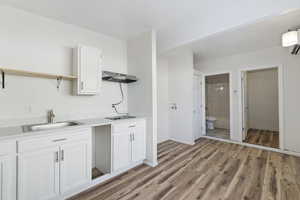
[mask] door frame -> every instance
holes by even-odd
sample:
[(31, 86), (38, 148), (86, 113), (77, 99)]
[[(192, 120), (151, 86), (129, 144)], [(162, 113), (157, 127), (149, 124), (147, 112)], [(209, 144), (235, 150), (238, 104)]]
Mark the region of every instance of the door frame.
[(263, 66), (247, 67), (240, 69), (239, 68), (238, 77), (239, 97), (239, 126), (240, 142), (243, 142), (243, 115), (244, 115), (242, 90), (243, 90), (242, 85), (242, 74), (243, 72), (266, 69), (277, 68), (278, 76), (278, 97), (279, 125), (279, 149), (285, 150), (284, 149), (284, 99), (284, 69), (282, 64), (277, 64), (275, 65)]
[(233, 91), (234, 93), (233, 86), (232, 71), (218, 71), (214, 72), (208, 73), (203, 73), (202, 76), (202, 106), (203, 104), (202, 109), (202, 134), (203, 136), (207, 136), (206, 129), (206, 89), (206, 85), (205, 78), (208, 76), (216, 75), (227, 74), (229, 75), (229, 95), (230, 101), (229, 99), (230, 113), (230, 121), (229, 128), (230, 136), (229, 140), (234, 140), (233, 135)]
[[(202, 102), (203, 99), (203, 87), (202, 89), (203, 81), (203, 73), (197, 70), (194, 70), (193, 79), (194, 82), (195, 77), (199, 78), (200, 82), (200, 87), (199, 87), (201, 90), (201, 92), (200, 96)], [(198, 138), (197, 137), (194, 132), (194, 129), (193, 132), (194, 140), (196, 140), (200, 138), (201, 138), (202, 135), (203, 137), (203, 130), (202, 121), (201, 119), (200, 133), (200, 137)], [(200, 114), (202, 118), (203, 106), (203, 101), (202, 103), (201, 101), (200, 108)], [(194, 106), (195, 104), (193, 101), (193, 109), (194, 111)], [(195, 126), (194, 125), (194, 124), (193, 125), (193, 130)], [(194, 83), (193, 82), (193, 87), (194, 87)], [(194, 92), (194, 88), (193, 89), (193, 94)], [(194, 119), (194, 118), (193, 119), (193, 123), (194, 123)], [(194, 117), (195, 117), (194, 115), (193, 113), (193, 117)], [(194, 102), (194, 97), (193, 100)]]

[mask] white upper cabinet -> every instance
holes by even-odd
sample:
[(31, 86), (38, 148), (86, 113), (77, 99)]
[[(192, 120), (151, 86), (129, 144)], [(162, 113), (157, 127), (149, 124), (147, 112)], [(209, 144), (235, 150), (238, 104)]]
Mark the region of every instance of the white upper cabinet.
[(76, 84), (74, 84), (74, 90), (75, 94), (80, 95), (94, 95), (98, 93), (99, 93), (100, 88), (102, 80), (102, 71), (101, 66), (102, 58), (102, 54), (101, 50), (97, 49), (98, 48), (84, 46), (80, 46), (74, 49), (74, 55), (73, 53), (74, 59), (73, 63), (74, 65), (74, 72), (78, 79)]

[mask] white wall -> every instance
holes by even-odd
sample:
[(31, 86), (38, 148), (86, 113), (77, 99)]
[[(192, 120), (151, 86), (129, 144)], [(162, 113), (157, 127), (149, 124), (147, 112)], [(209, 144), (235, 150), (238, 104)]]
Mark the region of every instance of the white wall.
[(169, 87), (168, 80), (169, 82), (168, 67), (168, 63), (167, 59), (163, 58), (159, 58), (161, 59), (158, 59), (157, 68), (157, 79), (158, 99), (158, 129), (157, 133), (158, 139), (158, 143), (165, 141), (169, 139), (170, 139), (169, 130)]
[(246, 88), (247, 94), (247, 101), (248, 113), (247, 111), (248, 116), (247, 118), (248, 128), (251, 128), (263, 130), (279, 131), (279, 114), (278, 83), (278, 71), (276, 67), (271, 69), (257, 70), (247, 72), (247, 90)]
[(289, 54), (287, 49), (280, 47), (275, 47), (269, 49), (261, 50), (245, 54), (236, 55), (228, 57), (196, 63), (196, 67), (203, 72), (214, 72), (227, 70), (231, 70), (233, 82), (232, 81), (233, 90), (237, 91), (233, 94), (233, 114), (232, 112), (233, 120), (233, 140), (241, 140), (241, 135), (239, 132), (239, 97), (238, 73), (239, 69), (250, 67), (265, 66), (277, 66), (281, 63), (283, 65), (284, 81), (284, 104), (283, 108), (284, 112), (284, 140), (283, 142), (286, 149), (293, 151), (300, 152), (300, 127), (299, 129), (300, 119), (297, 114), (300, 113), (300, 108), (299, 104), (300, 100), (300, 95), (298, 91), (298, 87), (300, 84), (300, 56), (293, 56)]
[(128, 65), (128, 73), (135, 75), (139, 78), (139, 81), (133, 83), (128, 86), (128, 109), (131, 114), (145, 116), (147, 119), (147, 149), (146, 154), (149, 164), (153, 165), (157, 165), (157, 82), (156, 75), (157, 77), (156, 50), (156, 35), (154, 31), (150, 31), (139, 35), (127, 41)]
[[(1, 26), (0, 37), (0, 65), (11, 68), (58, 74), (71, 74), (72, 70), (72, 56), (71, 49), (78, 44), (89, 45), (102, 49), (104, 57), (103, 64), (103, 69), (120, 72), (127, 72), (127, 63), (126, 42), (103, 35), (92, 32), (88, 30), (39, 16), (16, 9), (4, 6), (0, 6), (0, 22)], [(5, 90), (0, 90), (0, 126), (12, 125), (14, 123), (25, 123), (24, 119), (33, 118), (37, 121), (45, 120), (47, 109), (53, 108), (58, 119), (76, 119), (85, 117), (106, 116), (112, 114), (111, 104), (120, 100), (119, 86), (115, 83), (104, 82), (102, 88), (100, 95), (85, 97), (71, 96), (71, 84), (68, 80), (63, 82), (59, 92), (56, 88), (56, 81), (43, 79), (12, 76), (7, 75), (7, 86)], [(127, 111), (127, 96), (125, 102), (119, 109), (123, 111)]]
[(193, 76), (194, 72), (193, 61), (193, 53), (189, 51), (185, 51), (176, 55), (168, 57), (169, 77), (169, 103), (176, 103), (177, 107), (177, 110), (170, 110), (169, 117), (169, 131), (171, 139), (181, 142), (190, 144), (194, 144), (193, 127)]

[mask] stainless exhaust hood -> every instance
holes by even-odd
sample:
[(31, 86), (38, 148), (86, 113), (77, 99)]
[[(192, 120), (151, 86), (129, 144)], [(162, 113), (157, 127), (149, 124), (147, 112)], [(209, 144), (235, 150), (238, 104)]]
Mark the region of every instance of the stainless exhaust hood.
[(102, 71), (102, 80), (114, 82), (125, 83), (130, 83), (135, 82), (139, 79), (136, 76), (124, 74), (118, 73), (107, 71)]

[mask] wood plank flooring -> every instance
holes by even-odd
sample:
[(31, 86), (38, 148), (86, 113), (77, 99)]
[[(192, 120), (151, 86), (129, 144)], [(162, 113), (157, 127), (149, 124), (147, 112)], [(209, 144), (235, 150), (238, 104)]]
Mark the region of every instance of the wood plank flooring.
[(225, 129), (216, 128), (212, 130), (208, 130), (206, 131), (207, 135), (207, 136), (219, 138), (226, 139), (230, 139), (230, 130), (226, 129)]
[(275, 148), (279, 148), (279, 133), (277, 132), (261, 130), (253, 129), (249, 129), (247, 136), (244, 142), (251, 144), (261, 145), (263, 146)]
[(159, 165), (154, 168), (144, 165), (135, 168), (119, 176), (114, 178), (72, 198), (72, 200), (114, 200), (118, 199), (125, 200), (157, 200), (161, 199), (168, 200), (195, 200), (199, 199), (212, 200), (290, 200), (296, 200), (300, 199), (300, 158), (287, 155), (244, 146), (206, 139), (200, 139), (192, 146), (171, 141), (164, 142), (158, 145), (158, 155)]

